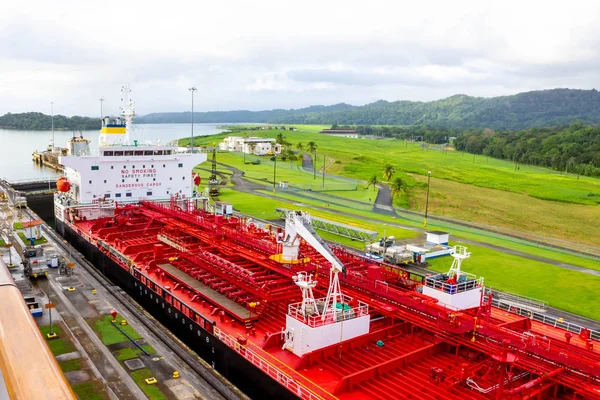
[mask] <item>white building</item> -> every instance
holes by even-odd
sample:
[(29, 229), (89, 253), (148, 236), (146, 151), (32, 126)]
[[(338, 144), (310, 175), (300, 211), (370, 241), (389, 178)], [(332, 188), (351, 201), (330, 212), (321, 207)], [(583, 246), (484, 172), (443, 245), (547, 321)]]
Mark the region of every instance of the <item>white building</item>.
[(225, 140), (219, 144), (219, 150), (224, 151), (242, 152), (248, 154), (262, 155), (273, 154), (278, 154), (282, 151), (282, 146), (276, 143), (275, 139), (271, 138), (263, 138), (253, 137), (245, 138), (237, 136), (223, 138)]

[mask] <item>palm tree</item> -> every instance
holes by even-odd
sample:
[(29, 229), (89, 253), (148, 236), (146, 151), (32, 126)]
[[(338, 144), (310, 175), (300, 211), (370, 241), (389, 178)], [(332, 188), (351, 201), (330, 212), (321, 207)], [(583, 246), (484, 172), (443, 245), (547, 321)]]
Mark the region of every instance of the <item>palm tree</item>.
[(385, 165), (383, 171), (383, 175), (386, 179), (389, 182), (394, 172), (394, 167), (393, 165), (388, 163), (388, 164)]
[(298, 150), (301, 155), (304, 150), (304, 147), (302, 143), (301, 142), (296, 145), (296, 149)]
[(379, 180), (377, 174), (375, 174), (369, 179), (368, 183), (367, 188), (372, 185), (373, 187), (374, 192), (376, 188), (376, 186), (379, 182)]
[(317, 146), (316, 142), (312, 141), (309, 141), (307, 144), (307, 151), (310, 153), (312, 153), (316, 152)]
[(284, 145), (285, 141), (285, 136), (284, 138), (283, 133), (279, 132), (276, 138), (276, 143), (281, 144), (279, 145)]
[(391, 187), (391, 191), (392, 199), (395, 199), (400, 197), (401, 193), (404, 188), (404, 182), (401, 177), (396, 177), (392, 182)]

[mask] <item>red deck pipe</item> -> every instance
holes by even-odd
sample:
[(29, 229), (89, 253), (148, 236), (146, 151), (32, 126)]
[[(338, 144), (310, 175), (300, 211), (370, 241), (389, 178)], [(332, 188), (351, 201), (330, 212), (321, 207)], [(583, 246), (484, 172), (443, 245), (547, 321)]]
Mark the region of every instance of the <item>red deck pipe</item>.
[(541, 376), (522, 385), (512, 389), (504, 391), (503, 393), (508, 396), (512, 396), (520, 393), (528, 389), (533, 387), (542, 382), (555, 376), (564, 371), (564, 368), (561, 367), (548, 373)]

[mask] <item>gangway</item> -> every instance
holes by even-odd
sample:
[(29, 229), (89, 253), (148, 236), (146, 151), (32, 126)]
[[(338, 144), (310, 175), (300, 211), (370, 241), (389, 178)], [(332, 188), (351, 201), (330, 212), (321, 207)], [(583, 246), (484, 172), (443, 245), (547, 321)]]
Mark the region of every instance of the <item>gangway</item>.
[[(311, 224), (314, 229), (318, 229), (352, 239), (364, 242), (367, 241), (371, 241), (378, 236), (378, 232), (350, 225), (313, 216), (311, 216)], [(281, 219), (285, 219), (288, 212), (293, 211), (285, 208), (275, 208), (276, 211)]]

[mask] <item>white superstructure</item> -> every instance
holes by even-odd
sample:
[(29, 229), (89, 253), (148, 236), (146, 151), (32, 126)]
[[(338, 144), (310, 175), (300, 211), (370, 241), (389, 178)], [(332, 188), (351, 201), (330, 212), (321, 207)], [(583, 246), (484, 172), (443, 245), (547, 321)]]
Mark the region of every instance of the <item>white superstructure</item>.
[[(158, 145), (138, 145), (137, 141), (129, 143), (129, 134), (135, 113), (133, 103), (129, 98), (129, 87), (123, 87), (124, 96), (121, 117), (113, 119), (107, 117), (103, 119), (97, 152), (71, 155), (59, 157), (59, 163), (64, 166), (64, 173), (70, 184), (70, 191), (57, 194), (57, 206), (69, 206), (111, 202), (135, 202), (143, 199), (150, 200), (167, 200), (172, 196), (191, 198), (195, 193), (192, 172), (193, 168), (207, 159), (206, 154), (179, 152), (177, 147)], [(59, 213), (57, 208), (57, 218)]]

